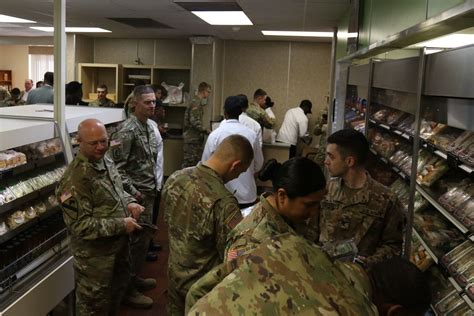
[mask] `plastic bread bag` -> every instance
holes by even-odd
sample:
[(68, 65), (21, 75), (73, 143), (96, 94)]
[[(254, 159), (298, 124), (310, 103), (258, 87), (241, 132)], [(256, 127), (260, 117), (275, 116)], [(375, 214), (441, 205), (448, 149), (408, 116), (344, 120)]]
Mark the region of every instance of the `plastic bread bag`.
[(472, 243), (468, 240), (467, 240), (455, 248), (445, 255), (443, 257), (441, 261), (446, 266), (453, 262), (453, 261), (457, 259), (458, 256), (460, 256), (471, 249), (473, 249), (473, 247)]
[(163, 99), (163, 103), (175, 104), (179, 104), (183, 103), (183, 92), (182, 90), (185, 84), (181, 82), (178, 86), (167, 85), (165, 81), (160, 84), (167, 90), (168, 94), (168, 95), (164, 101)]

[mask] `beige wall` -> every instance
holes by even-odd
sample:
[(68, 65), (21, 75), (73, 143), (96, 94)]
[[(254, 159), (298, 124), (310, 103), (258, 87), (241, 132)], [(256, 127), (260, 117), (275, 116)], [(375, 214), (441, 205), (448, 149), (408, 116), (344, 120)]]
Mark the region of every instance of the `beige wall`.
[(226, 41), (224, 49), (224, 77), (223, 98), (230, 95), (241, 93), (247, 94), (250, 101), (256, 88), (262, 88), (267, 92), (275, 103), (273, 110), (277, 118), (277, 129), (279, 128), (288, 109), (299, 105), (301, 100), (308, 99), (313, 103), (313, 113), (310, 124), (311, 129), (320, 109), (327, 106), (326, 97), (329, 92), (330, 59), (331, 45), (323, 43), (281, 42)]
[(5, 70), (12, 70), (12, 88), (18, 88), (23, 91), (24, 87), (24, 80), (28, 78), (28, 45), (2, 45), (0, 48), (0, 69)]
[(173, 66), (191, 67), (191, 43), (186, 39), (181, 40), (165, 39), (118, 39), (94, 38), (94, 63), (101, 63), (126, 64), (134, 64), (139, 56), (142, 63), (146, 65)]

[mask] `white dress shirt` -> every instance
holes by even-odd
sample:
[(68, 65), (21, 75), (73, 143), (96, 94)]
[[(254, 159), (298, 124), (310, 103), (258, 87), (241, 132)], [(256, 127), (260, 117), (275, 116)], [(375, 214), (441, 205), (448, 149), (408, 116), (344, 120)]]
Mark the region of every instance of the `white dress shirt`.
[(255, 120), (247, 115), (247, 113), (243, 112), (239, 117), (239, 122), (244, 125), (248, 127), (256, 133), (260, 143), (260, 148), (262, 145), (262, 128), (260, 124)]
[[(275, 141), (276, 133), (274, 130), (274, 129), (263, 128), (262, 137), (263, 135), (263, 141), (266, 143), (274, 143)], [(276, 119), (276, 117), (271, 108), (272, 107), (269, 107), (265, 109), (265, 111), (268, 115), (271, 118)]]
[(288, 143), (292, 145), (296, 145), (299, 138), (303, 136), (307, 133), (308, 123), (308, 118), (301, 107), (297, 107), (288, 110), (285, 115), (284, 120), (277, 136), (276, 140), (281, 142)]
[(222, 121), (219, 127), (210, 134), (206, 142), (202, 157), (202, 162), (208, 160), (212, 154), (217, 148), (220, 143), (228, 136), (236, 134), (246, 137), (252, 146), (254, 153), (254, 158), (249, 168), (236, 179), (230, 181), (225, 184), (226, 188), (235, 196), (240, 204), (245, 204), (255, 202), (257, 198), (257, 192), (254, 174), (260, 170), (263, 164), (263, 156), (261, 147), (256, 133), (246, 126), (242, 124), (236, 119), (232, 119)]
[(157, 141), (158, 146), (157, 149), (157, 156), (156, 160), (155, 171), (156, 186), (157, 191), (161, 191), (162, 184), (163, 180), (163, 141), (156, 122), (152, 120), (149, 120), (153, 128)]

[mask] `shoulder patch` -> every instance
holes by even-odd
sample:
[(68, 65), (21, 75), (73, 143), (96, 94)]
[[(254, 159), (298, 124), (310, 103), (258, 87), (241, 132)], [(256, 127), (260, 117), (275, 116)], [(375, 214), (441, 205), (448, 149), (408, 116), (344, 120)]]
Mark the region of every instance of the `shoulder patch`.
[(118, 146), (122, 144), (122, 141), (119, 139), (114, 139), (110, 141), (110, 147), (113, 147)]

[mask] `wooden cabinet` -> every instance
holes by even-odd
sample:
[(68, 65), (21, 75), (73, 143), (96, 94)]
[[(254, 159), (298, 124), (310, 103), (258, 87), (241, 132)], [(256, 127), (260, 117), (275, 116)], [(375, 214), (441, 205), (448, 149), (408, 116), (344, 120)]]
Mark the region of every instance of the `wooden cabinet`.
[(78, 63), (78, 81), (82, 83), (83, 95), (83, 99), (87, 102), (97, 99), (97, 88), (102, 84), (107, 85), (108, 91), (108, 98), (113, 100), (115, 102), (120, 99), (121, 88), (119, 88), (122, 79), (118, 77), (122, 66), (118, 64), (107, 64), (85, 63)]
[(142, 80), (146, 84), (152, 84), (152, 78), (153, 66), (149, 65), (122, 65), (122, 71), (121, 75), (122, 81), (120, 97), (121, 102), (125, 102), (127, 97), (133, 90), (135, 85), (138, 80)]
[(5, 88), (9, 91), (11, 91), (12, 87), (12, 71), (10, 70), (0, 70), (0, 86), (6, 87)]

